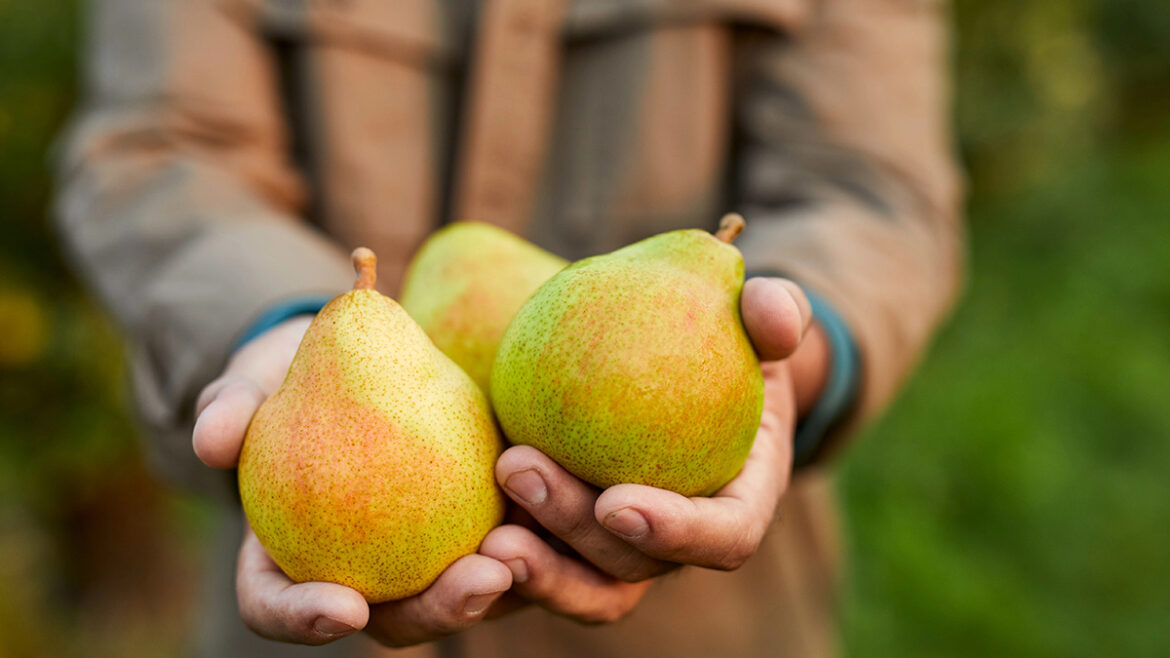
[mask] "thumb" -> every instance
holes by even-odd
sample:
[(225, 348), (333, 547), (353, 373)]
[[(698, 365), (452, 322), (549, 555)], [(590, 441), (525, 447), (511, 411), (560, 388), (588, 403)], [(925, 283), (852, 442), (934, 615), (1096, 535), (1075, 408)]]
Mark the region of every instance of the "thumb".
[(192, 438), (194, 452), (205, 464), (214, 468), (228, 469), (236, 466), (247, 429), (252, 417), (271, 392), (276, 390), (287, 372), (301, 339), (312, 319), (310, 315), (300, 315), (285, 321), (246, 343), (232, 355), (224, 374), (203, 389), (196, 404), (196, 421)]
[(811, 305), (800, 287), (789, 279), (754, 277), (745, 282), (741, 298), (741, 312), (746, 330), (761, 360), (770, 361), (783, 359), (795, 352), (812, 321)]
[(256, 383), (248, 379), (227, 376), (209, 384), (200, 397), (197, 407), (197, 417), (192, 438), (194, 452), (202, 462), (213, 468), (228, 469), (236, 466), (246, 431), (253, 416), (267, 396)]

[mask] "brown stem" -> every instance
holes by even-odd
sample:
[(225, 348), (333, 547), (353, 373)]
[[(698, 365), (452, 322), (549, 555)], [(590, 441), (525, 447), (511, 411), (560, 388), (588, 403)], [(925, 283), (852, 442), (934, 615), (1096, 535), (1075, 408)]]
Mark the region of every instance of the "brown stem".
[(737, 213), (728, 213), (721, 219), (718, 230), (714, 236), (724, 242), (730, 244), (740, 233), (745, 227), (746, 223), (743, 217)]
[(371, 290), (374, 289), (376, 278), (376, 266), (377, 260), (374, 252), (368, 248), (364, 247), (359, 247), (353, 251), (351, 256), (354, 268), (358, 276), (354, 286), (354, 290), (363, 289)]

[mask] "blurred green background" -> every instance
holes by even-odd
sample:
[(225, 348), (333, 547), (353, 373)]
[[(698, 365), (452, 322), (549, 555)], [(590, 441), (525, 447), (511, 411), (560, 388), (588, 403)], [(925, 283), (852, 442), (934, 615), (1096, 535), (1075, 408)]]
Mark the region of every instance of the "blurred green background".
[[(843, 642), (849, 656), (1159, 656), (1170, 650), (1170, 347), (1170, 10), (1159, 0), (957, 0), (955, 7), (957, 115), (961, 150), (970, 175), (971, 280), (964, 301), (898, 404), (844, 456), (840, 481), (851, 561), (843, 595)], [(80, 11), (73, 0), (0, 0), (0, 195), (4, 222), (0, 250), (0, 620), (0, 656), (71, 655), (144, 657), (176, 655), (194, 612), (191, 593), (200, 558), (196, 540), (210, 525), (205, 505), (155, 485), (142, 465), (122, 394), (123, 376), (118, 337), (64, 266), (46, 219), (50, 187), (45, 153), (74, 101)]]

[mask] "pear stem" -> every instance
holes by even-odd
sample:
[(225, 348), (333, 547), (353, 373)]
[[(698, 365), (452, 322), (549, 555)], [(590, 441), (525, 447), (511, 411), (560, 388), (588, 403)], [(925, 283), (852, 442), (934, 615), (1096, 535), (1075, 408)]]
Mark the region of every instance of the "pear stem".
[(354, 268), (358, 276), (354, 286), (354, 290), (363, 289), (371, 290), (374, 289), (376, 278), (376, 267), (377, 259), (375, 253), (367, 247), (358, 247), (353, 251), (351, 256)]
[(746, 223), (743, 217), (737, 213), (728, 213), (721, 219), (718, 230), (714, 236), (718, 239), (729, 244), (738, 236), (745, 227)]

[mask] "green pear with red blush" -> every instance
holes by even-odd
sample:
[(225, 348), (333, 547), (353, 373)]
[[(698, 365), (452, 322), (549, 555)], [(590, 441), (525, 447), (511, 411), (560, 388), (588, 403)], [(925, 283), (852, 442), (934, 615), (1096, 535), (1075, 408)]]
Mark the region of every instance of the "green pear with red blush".
[(327, 581), (350, 586), (372, 603), (407, 597), (425, 590), (454, 560), (476, 551), (483, 537), (503, 519), (504, 501), (494, 479), (494, 465), (501, 449), (501, 439), (483, 391), (453, 362), (442, 353), (398, 304), (374, 290), (375, 257), (364, 247), (353, 252), (359, 277), (354, 289), (336, 297), (320, 311), (306, 332), (281, 387), (260, 406), (248, 428), (239, 461), (238, 481), (243, 508), (256, 536), (277, 565), (294, 581)]
[(574, 263), (544, 283), (517, 312), (500, 342), (491, 376), (491, 402), (506, 436), (513, 443), (534, 446), (582, 479), (602, 488), (625, 482), (650, 485), (690, 496), (713, 494), (741, 471), (761, 421), (764, 385), (759, 362), (739, 315), (744, 268), (741, 254), (730, 242), (744, 226), (739, 215), (728, 215), (716, 236), (701, 230), (679, 230), (658, 235), (613, 252)]

